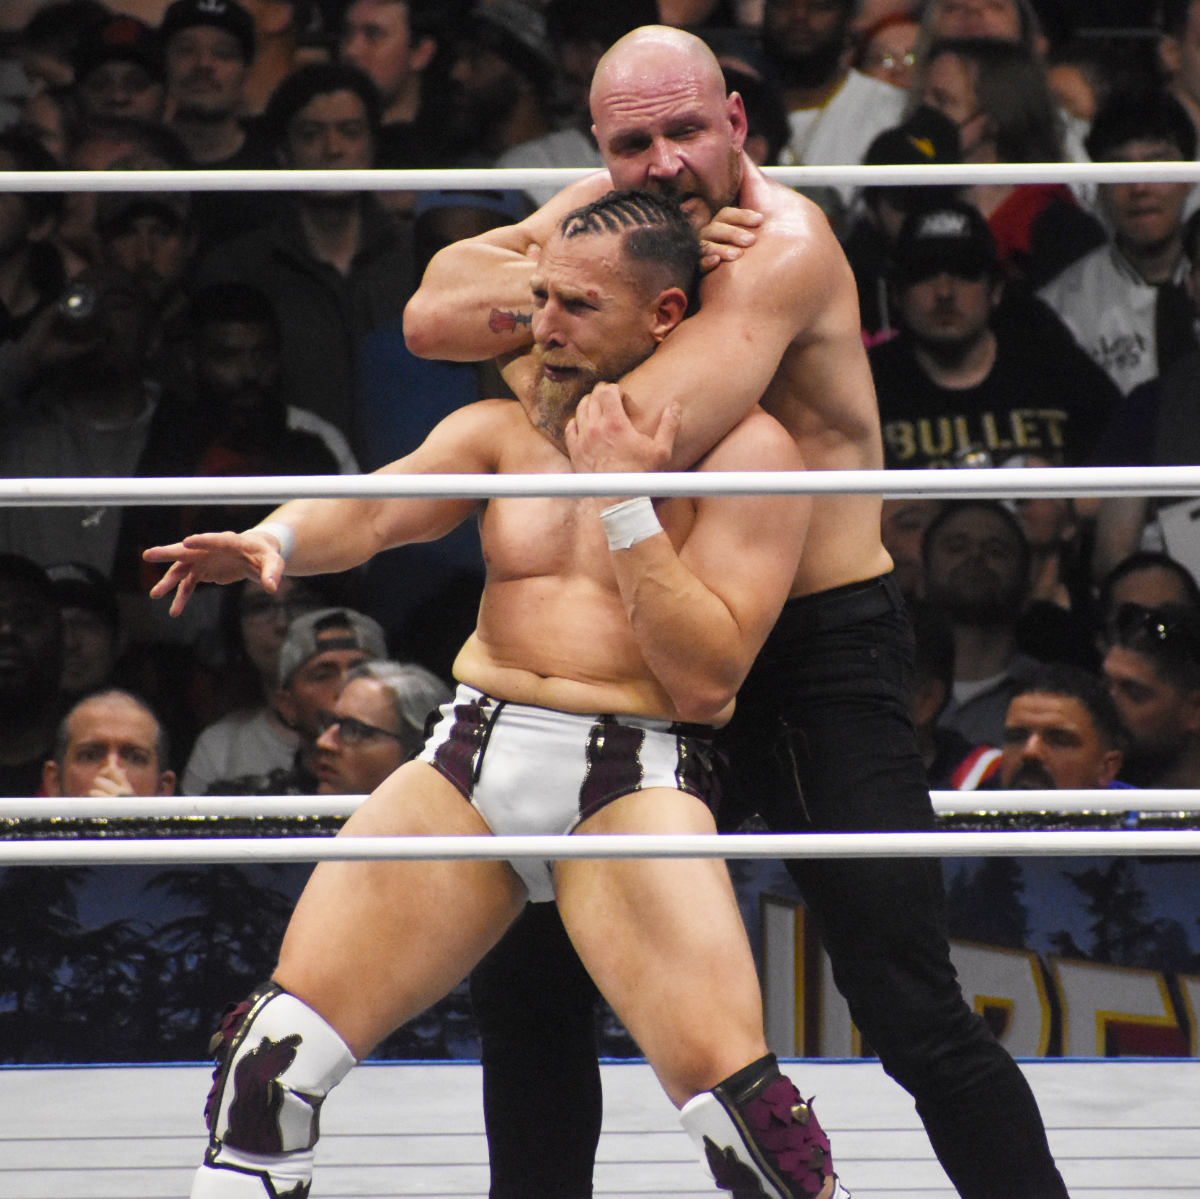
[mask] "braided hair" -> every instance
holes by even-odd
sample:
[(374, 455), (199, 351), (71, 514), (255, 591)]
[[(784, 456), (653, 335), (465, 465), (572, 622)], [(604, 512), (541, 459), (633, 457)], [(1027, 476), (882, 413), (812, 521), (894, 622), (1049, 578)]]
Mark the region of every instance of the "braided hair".
[(678, 287), (686, 293), (689, 313), (698, 307), (701, 251), (699, 238), (674, 200), (641, 189), (627, 189), (608, 193), (599, 199), (570, 213), (560, 225), (560, 234), (568, 241), (580, 236), (612, 234), (622, 235), (624, 253), (635, 264), (654, 273), (656, 283), (665, 288)]

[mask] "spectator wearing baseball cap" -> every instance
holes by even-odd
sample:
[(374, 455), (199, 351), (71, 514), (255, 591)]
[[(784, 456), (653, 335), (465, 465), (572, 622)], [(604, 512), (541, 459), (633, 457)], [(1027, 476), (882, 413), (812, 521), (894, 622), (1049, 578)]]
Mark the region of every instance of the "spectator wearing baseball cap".
[(467, 127), (468, 149), (463, 159), (489, 163), (518, 145), (546, 136), (551, 130), (548, 107), (555, 84), (556, 66), (541, 10), (523, 0), (485, 0), (475, 5), (456, 38), (451, 78), (458, 88), (454, 96)]
[[(262, 169), (276, 166), (260, 122), (244, 119), (247, 81), (255, 59), (256, 33), (253, 17), (237, 0), (175, 0), (165, 13), (159, 32), (164, 52), (167, 93), (171, 111), (170, 125), (186, 146), (193, 165), (206, 169)], [(192, 225), (199, 246), (206, 252), (222, 242), (263, 225), (279, 207), (274, 194), (241, 191), (198, 192), (192, 200)]]
[(112, 583), (94, 568), (82, 563), (63, 563), (46, 569), (59, 606), (63, 628), (62, 693), (73, 701), (110, 684), (123, 646), (123, 639), (118, 602)]
[(1059, 334), (1039, 341), (1038, 327), (993, 319), (1005, 290), (1003, 271), (988, 224), (973, 205), (952, 201), (909, 214), (900, 230), (893, 252), (891, 271), (892, 296), (900, 328), (899, 335), (869, 351), (881, 413), (887, 466), (911, 468), (971, 465), (1001, 465), (1017, 456), (1035, 457), (1051, 464), (1081, 464), (1098, 438), (1119, 395), (1103, 371)]
[(130, 117), (153, 122), (161, 121), (165, 100), (164, 75), (158, 40), (153, 30), (134, 17), (122, 15), (86, 30), (77, 43), (73, 56), (75, 83), (82, 115), (86, 118)]
[(294, 618), (280, 652), (279, 687), (273, 704), (288, 726), (298, 733), (302, 743), (289, 770), (213, 783), (208, 789), (209, 794), (316, 794), (318, 782), (312, 767), (317, 738), (328, 724), (328, 718), (352, 668), (372, 660), (388, 658), (383, 630), (375, 620), (350, 608), (323, 608)]
[(198, 166), (219, 168), (240, 165), (235, 161), (246, 145), (246, 130), (238, 119), (243, 109), (245, 80), (254, 58), (255, 42), (254, 22), (247, 11), (234, 0), (177, 0), (166, 10), (159, 32), (164, 53), (167, 95), (172, 107), (171, 123)]
[[(894, 330), (888, 303), (887, 271), (893, 244), (908, 212), (956, 198), (959, 189), (940, 186), (880, 187), (864, 187), (860, 211), (843, 245), (854, 272), (859, 296), (861, 325), (869, 341), (891, 337)], [(958, 129), (954, 122), (936, 109), (921, 105), (902, 124), (879, 134), (870, 145), (863, 160), (865, 165), (943, 166), (960, 162)]]

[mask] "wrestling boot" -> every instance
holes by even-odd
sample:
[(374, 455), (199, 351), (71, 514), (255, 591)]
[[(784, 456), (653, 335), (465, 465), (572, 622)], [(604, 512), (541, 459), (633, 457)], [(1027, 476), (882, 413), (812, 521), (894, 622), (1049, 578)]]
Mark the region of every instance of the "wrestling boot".
[(829, 1143), (809, 1103), (803, 1100), (790, 1080), (779, 1071), (775, 1055), (769, 1054), (689, 1101), (679, 1114), (683, 1125), (694, 1141), (718, 1188), (732, 1192), (734, 1199), (817, 1199), (828, 1188), (827, 1199), (849, 1199), (849, 1193), (834, 1175)]
[(319, 1135), (319, 1110), (325, 1097), (356, 1063), (352, 1053), (333, 1028), (312, 1009), (274, 984), (267, 984), (226, 1014), (212, 1044), (218, 1062), (205, 1110), (210, 1138), (204, 1161), (194, 1179), (190, 1199), (308, 1199), (311, 1186), (314, 1148)]

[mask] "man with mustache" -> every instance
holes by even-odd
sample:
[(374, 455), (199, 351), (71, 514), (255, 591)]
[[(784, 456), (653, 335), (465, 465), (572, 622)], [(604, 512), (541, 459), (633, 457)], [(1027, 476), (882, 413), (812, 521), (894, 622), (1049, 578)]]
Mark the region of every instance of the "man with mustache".
[[(673, 331), (656, 353), (620, 380), (635, 425), (652, 431), (668, 405), (679, 404), (681, 424), (669, 462), (676, 470), (693, 464), (758, 401), (792, 433), (809, 470), (880, 468), (883, 462), (878, 412), (861, 336), (853, 275), (822, 213), (797, 194), (768, 180), (742, 153), (746, 124), (740, 96), (726, 94), (719, 66), (702, 41), (677, 30), (646, 26), (618, 42), (598, 65), (590, 95), (595, 134), (608, 171), (570, 186), (525, 222), (450, 246), (433, 259), (404, 317), (407, 346), (419, 355), (465, 361), (515, 354), (507, 369), (519, 392), (532, 371), (527, 286), (562, 214), (612, 187), (642, 186), (678, 198), (706, 250), (701, 310)], [(879, 497), (817, 497), (788, 604), (740, 692), (734, 721), (722, 733), (742, 798), (722, 806), (722, 823), (732, 828), (756, 808), (777, 832), (927, 829), (934, 819), (911, 719), (912, 633), (881, 537)], [(855, 1021), (892, 1075), (913, 1094), (943, 1166), (964, 1197), (1027, 1199), (1064, 1196), (1032, 1094), (1016, 1066), (961, 999), (945, 940), (940, 866), (930, 861), (795, 861), (787, 864), (815, 915)], [(487, 1007), (499, 1017), (484, 1024), (485, 1092), (493, 1166), (492, 1199), (577, 1199), (591, 1194), (591, 1162), (599, 1129), (599, 1086), (587, 1021), (563, 1014), (570, 953), (557, 953), (552, 971), (532, 952), (487, 973), (494, 979), (546, 978), (535, 1004), (522, 1005), (530, 992), (490, 987)], [(577, 1069), (569, 1079), (559, 1067), (569, 1039)], [(587, 1003), (586, 987), (572, 986), (573, 1002)], [(491, 1077), (501, 1065), (510, 1077), (495, 1088)]]
[(1028, 680), (1010, 702), (1005, 721), (999, 785), (1004, 790), (1102, 789), (1112, 787), (1123, 762), (1122, 747), (1127, 739), (1116, 706), (1104, 682), (1082, 670), (1062, 663), (1043, 667)]
[(197, 166), (221, 168), (261, 165), (242, 160), (247, 134), (239, 119), (243, 110), (245, 82), (255, 53), (254, 23), (248, 12), (234, 0), (175, 0), (165, 12), (159, 35), (165, 50), (167, 93), (173, 109), (171, 125), (180, 136)]
[[(153, 594), (179, 587), (171, 610), (180, 611), (198, 582), (254, 577), (272, 591), (283, 575), (342, 571), (397, 543), (437, 537), (478, 512), (488, 574), (476, 629), (454, 663), (460, 686), (418, 756), (391, 775), (344, 827), (348, 835), (715, 832), (711, 736), (732, 712), (733, 697), (782, 606), (799, 558), (810, 504), (798, 496), (665, 500), (564, 499), (292, 501), (250, 532), (196, 536), (146, 555), (173, 564)], [(718, 1182), (783, 1199), (835, 1199), (840, 1189), (817, 1118), (766, 1051), (757, 978), (726, 869), (718, 859), (416, 862), (320, 863), (295, 910), (273, 979), (226, 1022), (222, 1064), (209, 1110), (210, 1147), (191, 1193), (195, 1199), (308, 1193), (318, 1108), (325, 1095), (379, 1040), (454, 986), (496, 942), (529, 900), (555, 901), (588, 969), (645, 1051)], [(544, 249), (532, 284), (536, 379), (528, 399), (474, 404), (446, 418), (420, 448), (387, 472), (558, 473), (657, 469), (669, 459), (679, 413), (672, 405), (648, 437), (633, 429), (612, 379), (649, 355), (680, 321), (700, 274), (700, 243), (676, 207), (642, 191), (615, 192), (568, 215)], [(699, 470), (801, 468), (795, 445), (778, 423), (756, 407), (707, 455)]]

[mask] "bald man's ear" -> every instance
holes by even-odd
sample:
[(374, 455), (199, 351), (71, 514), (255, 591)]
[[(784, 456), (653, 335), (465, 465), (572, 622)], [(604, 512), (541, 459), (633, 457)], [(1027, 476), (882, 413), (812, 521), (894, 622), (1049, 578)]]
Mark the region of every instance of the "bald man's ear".
[(42, 789), (48, 797), (60, 797), (61, 795), (58, 763), (53, 760), (49, 760), (43, 765)]
[(727, 114), (733, 133), (733, 144), (735, 151), (740, 153), (744, 147), (748, 132), (748, 123), (742, 98), (737, 92), (731, 92), (727, 98)]
[(172, 796), (175, 794), (176, 778), (175, 772), (169, 770), (160, 773), (156, 791), (156, 795), (162, 797)]
[(656, 343), (661, 342), (682, 320), (687, 309), (688, 299), (682, 288), (674, 287), (661, 292), (656, 300), (653, 323), (651, 327), (651, 333)]

